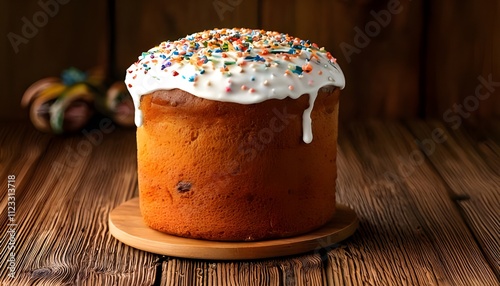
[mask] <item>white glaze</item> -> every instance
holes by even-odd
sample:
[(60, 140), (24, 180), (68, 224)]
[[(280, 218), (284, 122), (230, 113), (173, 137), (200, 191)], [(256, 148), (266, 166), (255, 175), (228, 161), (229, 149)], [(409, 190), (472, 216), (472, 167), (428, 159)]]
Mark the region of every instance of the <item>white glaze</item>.
[[(344, 76), (335, 59), (325, 51), (304, 41), (280, 33), (245, 29), (219, 29), (193, 34), (177, 41), (165, 42), (143, 54), (127, 71), (125, 82), (132, 96), (136, 110), (135, 121), (137, 126), (142, 126), (142, 114), (140, 108), (140, 97), (157, 90), (168, 90), (178, 88), (199, 97), (211, 100), (244, 104), (254, 104), (270, 99), (297, 98), (308, 93), (310, 106), (303, 112), (303, 141), (308, 144), (313, 140), (311, 114), (319, 89), (326, 86), (344, 87), (345, 81)], [(309, 72), (298, 70), (308, 64), (312, 68)], [(234, 37), (237, 33), (240, 39), (254, 38), (250, 41), (237, 41)], [(184, 55), (174, 55), (174, 52), (181, 53), (194, 53), (189, 58)], [(217, 48), (227, 42), (232, 43), (226, 48)], [(208, 48), (202, 45), (208, 42)], [(217, 40), (213, 35), (218, 35)], [(195, 47), (196, 42), (200, 47)]]

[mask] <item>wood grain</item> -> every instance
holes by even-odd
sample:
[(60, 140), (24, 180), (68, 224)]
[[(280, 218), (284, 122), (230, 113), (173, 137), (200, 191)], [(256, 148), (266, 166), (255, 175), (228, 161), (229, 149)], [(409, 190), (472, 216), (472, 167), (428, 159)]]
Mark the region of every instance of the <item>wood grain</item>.
[[(174, 40), (196, 32), (214, 28), (251, 27), (258, 28), (257, 1), (228, 1), (224, 0), (210, 1), (199, 0), (189, 1), (170, 1), (149, 0), (141, 2), (126, 4), (117, 6), (117, 48), (117, 54), (118, 62), (115, 73), (123, 79), (126, 70), (137, 58), (143, 52), (167, 40)], [(214, 3), (226, 4), (222, 10), (216, 8)]]
[[(2, 103), (0, 110), (0, 118), (9, 119), (27, 118), (27, 112), (21, 109), (20, 102), (24, 91), (33, 83), (42, 78), (50, 76), (59, 76), (62, 71), (70, 67), (74, 67), (85, 70), (106, 64), (106, 2), (97, 0), (89, 1), (53, 1), (51, 16), (40, 6), (39, 2), (47, 3), (52, 1), (30, 1), (20, 2), (13, 0), (1, 2), (0, 16), (2, 23), (1, 28), (3, 40), (0, 50), (2, 57), (2, 64), (0, 68), (0, 84), (3, 88), (0, 96)], [(7, 36), (10, 32), (24, 38), (26, 42), (17, 45), (17, 50), (13, 46)], [(35, 31), (29, 32), (29, 28), (25, 28), (24, 18), (34, 25)], [(39, 15), (37, 20), (33, 20), (35, 15)], [(43, 15), (46, 15), (46, 22)]]
[[(136, 175), (135, 138), (133, 132), (116, 129), (111, 133), (103, 135), (102, 143), (92, 145), (86, 136), (75, 136), (67, 138), (54, 138), (37, 166), (34, 174), (26, 184), (25, 195), (17, 201), (16, 219), (19, 225), (17, 231), (17, 249), (18, 267), (16, 281), (19, 285), (30, 284), (50, 285), (67, 284), (106, 285), (149, 285), (153, 282), (156, 269), (156, 257), (151, 254), (138, 251), (120, 243), (111, 237), (107, 229), (107, 215), (117, 205), (136, 194)], [(2, 248), (2, 259), (6, 258), (6, 248)], [(4, 280), (6, 268), (2, 267), (1, 272)], [(2, 224), (2, 233), (6, 233), (6, 225)], [(82, 146), (90, 146), (84, 153)], [(58, 164), (65, 165), (61, 169)]]
[(440, 144), (435, 144), (435, 152), (429, 152), (427, 157), (450, 188), (451, 199), (455, 201), (475, 237), (481, 245), (482, 250), (496, 275), (500, 280), (500, 241), (499, 237), (500, 229), (499, 217), (500, 203), (500, 150), (497, 143), (487, 138), (480, 140), (477, 128), (475, 134), (471, 132), (465, 133), (463, 129), (454, 130), (447, 128), (441, 123), (435, 122), (424, 124), (420, 122), (411, 122), (410, 127), (418, 139), (424, 141), (436, 129), (443, 130), (447, 140)]
[[(9, 175), (16, 175), (16, 199), (21, 199), (24, 195), (25, 186), (30, 181), (33, 174), (40, 158), (47, 147), (51, 136), (37, 132), (31, 126), (26, 123), (12, 121), (10, 122), (0, 122), (0, 175), (3, 181)], [(7, 218), (6, 212), (7, 200), (7, 196), (3, 196), (0, 200), (0, 208), (2, 211), (2, 216), (0, 222), (5, 223)]]
[[(346, 86), (342, 93), (340, 120), (347, 122), (355, 118), (409, 118), (418, 116), (420, 91), (419, 82), (419, 75), (421, 71), (420, 46), (422, 39), (423, 10), (421, 2), (398, 1), (397, 14), (388, 13), (388, 1), (299, 1), (281, 0), (279, 1), (262, 1), (262, 28), (281, 31), (304, 39), (308, 39), (326, 48), (336, 57), (346, 77)], [(387, 23), (380, 25), (372, 15), (387, 12)], [(357, 41), (362, 33), (366, 36), (366, 44)], [(374, 33), (366, 32), (369, 26), (379, 27)], [(283, 21), (283, 16), (292, 18), (294, 21)]]
[[(153, 0), (116, 3), (114, 11), (116, 16), (114, 50), (108, 54), (110, 24), (106, 8), (109, 1), (72, 1), (59, 5), (56, 13), (31, 36), (23, 37), (23, 16), (32, 22), (34, 14), (44, 11), (37, 1), (22, 2), (10, 0), (0, 2), (0, 31), (5, 37), (0, 52), (4, 56), (0, 72), (0, 84), (3, 88), (0, 118), (27, 118), (27, 113), (20, 108), (20, 99), (24, 91), (31, 83), (48, 76), (57, 76), (66, 68), (73, 66), (84, 70), (114, 62), (111, 74), (114, 80), (123, 80), (126, 68), (132, 64), (142, 52), (165, 40), (173, 40), (197, 31), (219, 27), (246, 27), (276, 30), (314, 41), (330, 50), (338, 59), (347, 79), (340, 116), (342, 121), (364, 118), (382, 118), (405, 119), (418, 117), (437, 118), (454, 121), (444, 114), (456, 105), (474, 104), (463, 100), (474, 95), (479, 84), (478, 77), (491, 78), (496, 83), (500, 81), (500, 37), (495, 36), (500, 33), (500, 1), (472, 2), (463, 5), (449, 2), (403, 1), (337, 1), (317, 0), (311, 1), (289, 0), (264, 1), (222, 0), (165, 1)], [(480, 101), (480, 106), (471, 109), (465, 121), (481, 120), (485, 122), (500, 117), (500, 87), (494, 85), (487, 101)], [(391, 15), (387, 23), (377, 25), (376, 15), (388, 10), (389, 3), (399, 3), (398, 12)], [(27, 40), (14, 48), (8, 37), (11, 32)], [(356, 39), (372, 25), (367, 44), (356, 44)], [(351, 53), (342, 48), (351, 45)]]
[[(398, 175), (398, 156), (407, 156), (417, 147), (411, 134), (401, 124), (391, 125), (376, 122), (369, 125), (353, 125), (348, 132), (340, 132), (339, 181), (338, 199), (354, 207), (362, 219), (361, 227), (353, 238), (327, 252), (327, 259), (324, 263), (318, 253), (282, 260), (267, 260), (255, 263), (260, 271), (255, 274), (263, 281), (269, 281), (272, 273), (279, 272), (274, 285), (496, 285), (498, 281), (478, 245), (471, 247), (476, 242), (468, 230), (468, 226), (454, 206), (447, 193), (447, 186), (428, 162), (416, 169), (409, 180), (406, 176), (401, 182), (395, 183), (387, 179), (385, 172), (395, 170)], [(190, 269), (192, 262), (175, 259), (163, 262), (162, 285), (175, 285), (173, 281), (185, 281), (174, 268)], [(218, 273), (217, 278), (212, 278), (207, 281), (218, 281), (222, 285), (229, 285), (237, 266), (230, 263), (216, 263), (204, 262), (202, 269), (216, 268), (209, 273)], [(240, 285), (269, 285), (249, 282), (248, 280), (235, 280)], [(303, 265), (310, 265), (307, 277), (301, 276)], [(214, 285), (209, 282), (191, 281), (192, 285)], [(269, 269), (269, 263), (280, 267)], [(244, 276), (249, 274), (244, 270)]]
[[(353, 208), (360, 219), (360, 227), (352, 237), (332, 247), (321, 247), (303, 255), (247, 261), (221, 261), (184, 259), (157, 255), (137, 250), (120, 243), (110, 235), (107, 225), (108, 212), (137, 194), (135, 130), (116, 129), (106, 134), (85, 152), (84, 145), (91, 140), (83, 135), (56, 137), (40, 134), (27, 125), (0, 124), (0, 154), (1, 172), (19, 171), (18, 193), (16, 218), (19, 224), (17, 231), (17, 279), (9, 280), (5, 266), (0, 269), (0, 284), (5, 285), (479, 285), (498, 285), (498, 214), (498, 168), (499, 124), (495, 121), (483, 128), (453, 130), (438, 122), (409, 121), (404, 124), (393, 122), (368, 121), (349, 124), (340, 128), (338, 163), (339, 172), (337, 200)], [(414, 140), (423, 141), (437, 127), (444, 129), (448, 139), (437, 147), (432, 155), (419, 157), (420, 147)], [(6, 211), (3, 205), (2, 214), (0, 263), (6, 266)], [(413, 168), (407, 167), (412, 158), (417, 160)]]
[[(467, 121), (496, 118), (500, 117), (500, 89), (498, 85), (500, 78), (500, 39), (498, 35), (500, 31), (500, 1), (470, 2), (462, 5), (457, 3), (438, 1), (431, 1), (429, 5), (429, 16), (426, 53), (425, 87), (426, 104), (426, 113), (431, 116), (446, 120), (445, 113), (451, 109), (456, 116), (454, 105), (470, 106), (469, 110), (463, 107), (463, 113), (468, 114), (461, 119)], [(477, 93), (477, 86), (482, 84), (477, 77), (490, 78), (498, 84), (489, 86), (490, 90), (481, 89), (479, 93), (484, 94), (490, 91), (490, 96), (484, 100), (478, 100), (479, 104), (476, 108), (475, 103), (466, 101), (466, 97), (475, 97)]]
[(139, 206), (139, 198), (133, 198), (114, 209), (109, 215), (109, 225), (110, 233), (120, 241), (135, 248), (154, 253), (178, 257), (197, 259), (230, 260), (248, 260), (293, 255), (308, 252), (323, 246), (329, 246), (337, 243), (351, 236), (355, 231), (358, 225), (358, 220), (355, 213), (350, 208), (337, 204), (335, 218), (320, 228), (305, 234), (292, 237), (260, 241), (236, 242), (213, 241), (184, 238), (167, 234), (151, 229), (144, 223)]
[[(421, 285), (449, 284), (454, 285), (496, 285), (497, 279), (478, 246), (472, 247), (476, 242), (448, 195), (446, 185), (425, 160), (409, 171), (403, 171), (402, 167), (416, 146), (410, 133), (398, 124), (370, 122), (367, 124), (350, 126), (349, 131), (339, 134), (341, 151), (339, 159), (339, 201), (363, 208), (354, 207), (361, 220), (361, 225), (351, 244), (339, 251), (340, 255), (333, 252), (329, 253), (329, 258), (333, 272), (331, 281), (345, 284), (358, 285), (364, 283), (371, 283), (375, 285), (398, 285), (402, 284)], [(470, 269), (482, 269), (479, 272)], [(345, 174), (340, 170), (348, 170)]]
[(323, 268), (324, 264), (319, 254), (306, 254), (308, 255), (295, 256), (282, 259), (269, 259), (257, 261), (226, 262), (191, 260), (171, 258), (163, 263), (161, 285), (247, 285), (251, 286), (260, 285), (326, 285)]

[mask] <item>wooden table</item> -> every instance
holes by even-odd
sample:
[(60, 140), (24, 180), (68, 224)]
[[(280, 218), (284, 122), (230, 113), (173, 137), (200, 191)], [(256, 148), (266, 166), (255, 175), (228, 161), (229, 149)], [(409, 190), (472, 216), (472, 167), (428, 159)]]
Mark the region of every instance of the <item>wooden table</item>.
[[(120, 128), (101, 120), (101, 128), (87, 129), (96, 136), (91, 139), (83, 134), (71, 136), (54, 136), (38, 133), (28, 123), (4, 122), (0, 124), (1, 222), (1, 280), (4, 285), (284, 285), (499, 285), (500, 269), (499, 215), (500, 205), (500, 122), (494, 121), (483, 127), (452, 129), (440, 122), (428, 121), (390, 122), (370, 121), (342, 126), (339, 137), (338, 178), (337, 200), (353, 208), (360, 218), (360, 226), (353, 236), (329, 249), (291, 257), (251, 261), (203, 261), (161, 256), (137, 250), (121, 243), (110, 235), (107, 222), (109, 212), (124, 201), (137, 196), (136, 148), (134, 131)], [(15, 278), (9, 278), (10, 249), (15, 251)], [(15, 201), (14, 226), (9, 226), (8, 201)], [(15, 193), (8, 192), (8, 175), (14, 175)]]

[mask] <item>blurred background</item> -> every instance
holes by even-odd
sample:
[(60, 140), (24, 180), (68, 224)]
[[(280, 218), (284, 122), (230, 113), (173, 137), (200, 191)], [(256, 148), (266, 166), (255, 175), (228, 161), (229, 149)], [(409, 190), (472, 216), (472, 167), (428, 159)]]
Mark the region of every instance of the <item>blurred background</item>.
[(312, 41), (332, 52), (345, 73), (347, 85), (341, 99), (341, 121), (371, 118), (397, 119), (434, 118), (452, 122), (452, 117), (457, 115), (467, 121), (486, 122), (500, 116), (500, 1), (477, 1), (385, 0), (381, 1), (359, 0), (205, 0), (163, 1), (157, 0), (137, 1), (93, 0), (50, 0), (28, 1), (2, 0), (0, 4), (2, 44), (1, 49), (0, 84), (3, 88), (1, 93), (0, 118), (15, 119), (27, 119), (28, 112), (20, 107), (21, 96), (31, 83), (48, 76), (59, 76), (62, 70), (71, 67), (87, 70), (97, 67), (104, 67), (109, 81), (123, 80), (126, 69), (140, 54), (164, 40), (173, 40), (191, 33), (211, 28), (244, 27), (274, 30)]

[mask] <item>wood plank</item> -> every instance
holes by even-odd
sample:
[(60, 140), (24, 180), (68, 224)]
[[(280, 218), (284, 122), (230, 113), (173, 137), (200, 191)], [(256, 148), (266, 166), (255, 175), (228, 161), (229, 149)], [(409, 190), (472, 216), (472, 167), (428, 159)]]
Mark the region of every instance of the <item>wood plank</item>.
[[(347, 122), (354, 118), (370, 118), (374, 117), (391, 118), (410, 118), (418, 115), (420, 90), (419, 79), (421, 70), (420, 47), (422, 42), (423, 8), (422, 2), (396, 1), (304, 1), (277, 0), (279, 1), (262, 1), (262, 17), (261, 28), (271, 30), (275, 30), (313, 41), (329, 50), (337, 59), (347, 79), (345, 88), (342, 93), (340, 120)], [(394, 9), (396, 13), (388, 12), (388, 2), (401, 3)], [(382, 25), (376, 20), (381, 17), (385, 19)], [(283, 17), (292, 18), (284, 22)], [(387, 15), (375, 18), (374, 14), (379, 15)]]
[[(500, 115), (500, 89), (497, 84), (500, 80), (500, 29), (500, 8), (499, 1), (456, 3), (440, 1), (430, 1), (429, 6), (430, 10), (428, 22), (428, 29), (426, 53), (426, 88), (427, 114), (451, 122), (458, 120), (471, 121), (479, 119), (486, 121)], [(496, 83), (487, 88), (483, 87), (478, 90), (477, 87), (483, 84), (477, 77), (490, 78)], [(489, 94), (485, 99), (477, 100), (478, 94)], [(457, 110), (463, 110), (459, 114)], [(459, 117), (457, 120), (451, 117)]]
[(189, 239), (163, 233), (154, 230), (146, 225), (140, 211), (139, 198), (137, 197), (122, 204), (110, 212), (108, 225), (111, 235), (123, 243), (141, 250), (162, 255), (195, 259), (231, 260), (235, 261), (260, 259), (295, 255), (312, 251), (324, 245), (334, 244), (344, 240), (354, 233), (358, 225), (358, 219), (353, 210), (342, 205), (336, 205), (336, 211), (337, 219), (330, 221), (323, 226), (306, 234), (286, 238), (252, 242), (230, 242)]
[[(27, 118), (27, 114), (20, 106), (21, 97), (30, 84), (42, 78), (49, 76), (59, 76), (62, 70), (72, 67), (87, 70), (106, 63), (106, 5), (106, 1), (27, 1), (21, 2), (13, 0), (1, 2), (0, 18), (3, 23), (0, 27), (5, 42), (0, 46), (0, 51), (3, 56), (0, 68), (0, 86), (2, 86), (2, 105), (0, 105), (0, 118)], [(24, 40), (12, 40), (16, 44), (12, 45), (8, 33)], [(39, 3), (52, 3), (51, 7), (45, 7)]]
[[(6, 180), (7, 176), (12, 175), (16, 175), (15, 192), (15, 196), (18, 200), (23, 197), (25, 188), (35, 170), (34, 165), (35, 167), (50, 141), (51, 135), (43, 134), (35, 130), (29, 123), (21, 121), (2, 121), (0, 124), (0, 175), (2, 180)], [(0, 209), (2, 213), (0, 220), (2, 225), (7, 221), (7, 204), (8, 196), (3, 196), (0, 200)]]
[[(16, 241), (17, 263), (15, 283), (20, 285), (36, 283), (42, 284), (137, 285), (150, 285), (154, 282), (157, 256), (139, 251), (122, 244), (112, 237), (107, 228), (108, 213), (116, 206), (137, 194), (135, 134), (133, 130), (113, 129), (107, 124), (107, 129), (102, 129), (102, 140), (95, 136), (93, 141), (84, 136), (59, 137), (52, 140), (50, 147), (41, 159), (32, 178), (27, 184), (24, 197), (17, 202), (16, 219), (18, 224)], [(1, 278), (4, 283), (13, 282), (6, 277), (6, 268), (1, 268)], [(2, 264), (5, 265), (6, 249), (2, 248)], [(2, 233), (6, 233), (6, 226), (2, 224)], [(104, 134), (104, 130), (112, 131)]]
[(484, 131), (487, 135), (488, 137), (492, 139), (493, 143), (494, 141), (496, 145), (500, 145), (500, 119), (493, 119), (489, 121)]
[(170, 1), (150, 0), (143, 2), (131, 3), (117, 6), (117, 65), (116, 72), (117, 76), (123, 76), (126, 70), (137, 58), (142, 52), (146, 51), (164, 41), (169, 40), (174, 40), (192, 33), (214, 28), (253, 27), (258, 28), (258, 1), (230, 1), (226, 0), (206, 1), (202, 0), (188, 1)]
[[(370, 43), (352, 55), (344, 53), (341, 46), (347, 44), (355, 47), (356, 27), (364, 30), (366, 25), (375, 19), (373, 14), (387, 9), (387, 3), (322, 1), (314, 5), (304, 1), (263, 1), (259, 4), (255, 1), (239, 1), (240, 4), (224, 12), (222, 21), (213, 3), (229, 3), (224, 0), (217, 1), (167, 2), (149, 1), (145, 4), (140, 3), (118, 6), (118, 49), (117, 54), (118, 60), (117, 75), (122, 75), (127, 67), (144, 51), (167, 39), (176, 39), (190, 33), (215, 27), (230, 27), (237, 26), (256, 27), (283, 32), (314, 41), (330, 50), (337, 57), (342, 68), (349, 81), (344, 92), (341, 115), (342, 120), (378, 116), (390, 118), (409, 118), (418, 114), (420, 61), (419, 59), (422, 17), (422, 5), (418, 2), (401, 4), (401, 13), (392, 15), (389, 24), (369, 39)], [(372, 58), (377, 58), (384, 65), (365, 66)], [(365, 84), (350, 84), (349, 82), (362, 82)], [(295, 20), (283, 21), (284, 17)], [(188, 21), (184, 19), (197, 19), (197, 21)], [(144, 19), (137, 21), (129, 21), (138, 18)]]
[(295, 273), (296, 278), (295, 283), (291, 283), (299, 286), (312, 285), (323, 285), (324, 279), (324, 273), (323, 269), (325, 265), (324, 266), (324, 262), (319, 254), (313, 255), (304, 255), (306, 256), (292, 258), (291, 260), (294, 265)]
[(348, 130), (343, 129), (339, 135), (340, 147), (339, 159), (338, 200), (343, 203), (352, 205), (360, 217), (361, 223), (359, 230), (345, 246), (328, 252), (330, 265), (327, 269), (329, 282), (347, 285), (437, 285), (497, 285), (498, 281), (475, 240), (447, 192), (448, 187), (427, 161), (421, 161), (408, 172), (403, 169), (410, 155), (417, 147), (411, 134), (399, 124), (371, 122), (364, 125), (352, 124)]
[[(490, 167), (491, 171), (500, 176), (500, 138), (495, 138), (495, 137), (500, 137), (500, 129), (495, 135), (482, 125), (477, 126), (467, 126), (463, 129), (452, 130), (448, 129), (446, 130), (451, 131), (459, 146), (465, 149), (472, 149), (475, 154), (476, 152), (479, 157), (474, 156), (482, 166), (485, 162)], [(495, 121), (492, 119), (488, 125), (493, 126)]]
[(177, 258), (170, 258), (162, 263), (162, 274), (161, 285), (246, 285), (250, 286), (263, 285), (322, 285), (324, 280), (323, 262), (318, 254), (307, 254), (276, 259), (267, 259), (247, 261), (233, 262), (192, 260)]
[[(500, 280), (500, 240), (499, 236), (500, 226), (498, 218), (500, 207), (500, 153), (497, 143), (480, 133), (480, 128), (467, 131), (464, 127), (455, 130), (447, 128), (440, 122), (425, 123), (419, 122), (410, 122), (409, 125), (412, 131), (420, 141), (430, 142), (431, 135), (434, 130), (442, 130), (446, 140), (439, 144), (434, 144), (434, 148), (426, 147), (427, 157), (450, 188), (452, 196), (469, 226), (473, 232), (492, 268)], [(428, 142), (425, 146), (432, 146)]]
[[(473, 236), (449, 197), (450, 186), (428, 161), (417, 164), (410, 173), (401, 167), (417, 147), (414, 136), (399, 124), (372, 122), (366, 125), (353, 124), (349, 129), (341, 127), (339, 158), (338, 201), (354, 207), (361, 219), (361, 226), (353, 237), (327, 252), (326, 261), (322, 259), (323, 249), (311, 254), (277, 259), (237, 262), (217, 262), (170, 258), (158, 260), (157, 256), (130, 248), (114, 240), (107, 229), (107, 215), (115, 206), (136, 195), (135, 137), (132, 131), (118, 129), (104, 135), (104, 141), (91, 145), (89, 153), (83, 151), (90, 140), (84, 136), (51, 139), (50, 146), (42, 156), (32, 176), (22, 189), (24, 195), (17, 205), (19, 266), (16, 284), (45, 284), (134, 285), (158, 283), (162, 285), (434, 285), (497, 285), (498, 281), (475, 240), (485, 239)], [(478, 163), (478, 169), (493, 172), (494, 161), (485, 160), (486, 153), (469, 133), (449, 134), (462, 149), (471, 144), (474, 152), (467, 159)], [(462, 206), (472, 216), (464, 217), (482, 233), (491, 228), (481, 216), (475, 216), (478, 205)], [(14, 140), (1, 136), (0, 144), (30, 141), (29, 146), (36, 145), (39, 140)], [(499, 200), (497, 196), (484, 201), (493, 205), (485, 207), (492, 209)], [(6, 278), (6, 269), (2, 267), (0, 279), (3, 283), (13, 282)], [(6, 250), (3, 246), (0, 262), (6, 265)], [(158, 263), (161, 263), (161, 276), (155, 277)], [(479, 244), (484, 250), (496, 245)], [(0, 135), (10, 134), (0, 127)], [(63, 164), (68, 169), (59, 169), (57, 163)], [(6, 233), (6, 227), (2, 223), (2, 232)], [(387, 172), (393, 172), (395, 176), (389, 177)]]
[[(438, 171), (449, 186), (454, 198), (467, 198), (476, 194), (482, 193), (487, 194), (497, 191), (500, 187), (500, 179), (499, 174), (500, 170), (491, 168), (499, 164), (499, 155), (496, 154), (497, 144), (493, 141), (485, 139), (485, 144), (478, 143), (473, 139), (462, 129), (453, 130), (441, 123), (437, 121), (425, 123), (417, 121), (411, 121), (407, 123), (411, 130), (419, 141), (424, 143), (419, 147), (423, 148), (423, 153), (428, 153), (428, 158), (436, 167)], [(433, 132), (442, 132), (442, 143), (437, 143), (433, 138)], [(484, 144), (489, 145), (493, 148), (489, 150), (485, 148)]]
[[(415, 149), (408, 148), (414, 144), (412, 136), (400, 126), (392, 127), (391, 134), (383, 136), (384, 126), (375, 123), (375, 127), (356, 128), (348, 139), (341, 141), (342, 151), (339, 155), (339, 172), (344, 175), (339, 178), (339, 199), (358, 207), (359, 213), (365, 220), (357, 234), (346, 245), (330, 251), (328, 255), (330, 264), (324, 276), (331, 285), (360, 285), (366, 283), (388, 285), (398, 285), (403, 283), (411, 285), (441, 284), (466, 285), (495, 283), (495, 278), (461, 218), (447, 197), (446, 186), (428, 165), (424, 165), (425, 172), (416, 171), (411, 175), (417, 177), (396, 186), (386, 179), (381, 170), (387, 170), (388, 166), (397, 169), (397, 156), (408, 155)], [(293, 264), (288, 260), (279, 263), (282, 281), (305, 281), (297, 278), (297, 267), (302, 260), (294, 260)], [(472, 269), (465, 267), (460, 263), (465, 256), (470, 262)], [(229, 270), (223, 267), (219, 272), (221, 276), (226, 277)], [(366, 146), (366, 142), (372, 142), (377, 133), (379, 138), (372, 146)], [(428, 177), (432, 180), (426, 183), (415, 183)], [(441, 212), (434, 214), (435, 209), (440, 210), (442, 204), (446, 207)], [(415, 185), (427, 188), (423, 197), (420, 188)], [(402, 132), (405, 136), (392, 138), (391, 135), (401, 135)], [(392, 146), (397, 146), (397, 152), (393, 153)], [(443, 240), (435, 246), (434, 241)], [(175, 275), (168, 278), (176, 281)], [(216, 280), (221, 284), (226, 279)], [(386, 159), (378, 159), (382, 154)], [(341, 172), (342, 168), (350, 173)]]
[[(339, 170), (349, 170), (349, 173), (338, 171), (344, 175), (339, 178), (339, 200), (351, 203), (365, 219), (358, 233), (347, 243), (328, 252), (329, 265), (325, 267), (326, 273), (318, 271), (307, 279), (318, 281), (320, 276), (329, 285), (363, 285), (367, 283), (374, 285), (421, 285), (450, 284), (455, 285), (494, 284), (496, 280), (469, 232), (451, 202), (447, 200), (446, 186), (428, 165), (424, 165), (425, 172), (415, 171), (417, 178), (396, 185), (387, 180), (381, 170), (389, 168), (384, 164), (389, 163), (389, 167), (398, 168), (396, 156), (400, 154), (409, 155), (413, 149), (409, 148), (413, 143), (411, 135), (400, 126), (393, 126), (389, 136), (380, 135), (385, 127), (375, 124), (379, 128), (368, 127), (354, 130), (355, 134), (341, 142), (342, 151), (339, 155)], [(300, 285), (306, 280), (300, 278), (301, 267), (304, 259), (292, 259), (286, 260), (277, 260), (279, 279), (274, 285)], [(170, 285), (176, 285), (184, 279), (186, 271), (175, 271), (181, 262), (181, 269), (189, 268), (189, 262), (182, 259), (175, 259), (175, 264), (169, 265), (172, 261), (164, 262), (162, 282), (169, 281)], [(215, 276), (211, 276), (205, 284), (199, 282), (193, 285), (225, 285), (239, 265), (228, 263), (215, 263)], [(420, 193), (420, 180), (426, 180), (428, 175), (431, 180), (422, 186), (428, 188), (423, 197)], [(471, 261), (470, 268), (461, 264), (463, 257)], [(372, 142), (377, 133), (380, 138), (373, 145), (365, 146), (367, 142)], [(264, 279), (271, 273), (267, 270), (258, 275)], [(444, 203), (445, 209), (434, 215), (435, 209), (439, 210)], [(259, 262), (250, 263), (261, 269)], [(391, 146), (398, 147), (395, 155)], [(403, 132), (405, 136), (392, 137)], [(242, 285), (248, 285), (243, 281), (236, 281)], [(373, 133), (371, 129), (382, 129)], [(377, 159), (382, 155), (388, 158)], [(315, 259), (320, 262), (318, 254)], [(377, 174), (371, 179), (373, 173)]]

